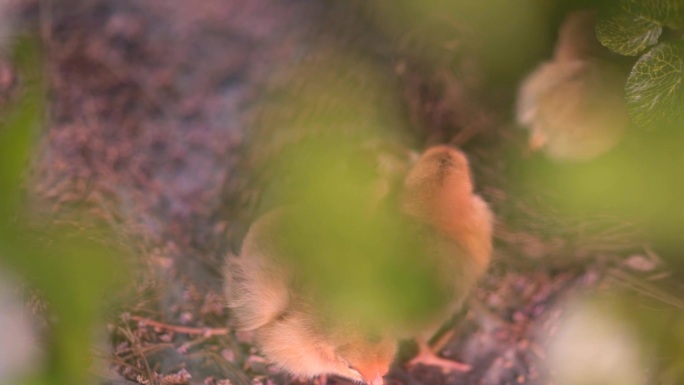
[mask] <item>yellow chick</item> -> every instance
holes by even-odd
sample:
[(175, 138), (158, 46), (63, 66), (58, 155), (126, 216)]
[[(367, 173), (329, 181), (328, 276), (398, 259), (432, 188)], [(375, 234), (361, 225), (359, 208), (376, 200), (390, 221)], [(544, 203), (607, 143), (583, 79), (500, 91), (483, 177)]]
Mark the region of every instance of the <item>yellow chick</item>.
[(403, 208), (406, 213), (432, 230), (426, 240), (426, 256), (432, 259), (437, 271), (441, 274), (438, 278), (451, 289), (450, 306), (435, 316), (433, 325), (424, 325), (416, 334), (419, 351), (418, 355), (411, 360), (410, 364), (421, 364), (437, 366), (449, 370), (469, 370), (468, 365), (437, 357), (430, 349), (427, 342), (445, 320), (459, 308), (472, 287), (485, 272), (490, 262), (492, 250), (493, 214), (484, 200), (473, 191), (473, 184), (468, 161), (463, 153), (451, 147), (445, 146), (436, 146), (425, 152), (405, 179), (403, 202)]
[(438, 357), (427, 347), (427, 340), (454, 310), (458, 308), (470, 288), (485, 271), (489, 262), (492, 248), (492, 214), (485, 202), (474, 192), (467, 158), (459, 151), (445, 145), (429, 149), (423, 154), (406, 177), (402, 192), (401, 209), (420, 229), (415, 234), (421, 241), (425, 252), (415, 258), (427, 258), (442, 286), (449, 291), (450, 301), (420, 324), (397, 319), (398, 325), (388, 325), (379, 332), (370, 333), (351, 322), (331, 319), (316, 300), (315, 287), (309, 287), (302, 278), (303, 270), (298, 270), (285, 255), (289, 228), (303, 212), (292, 207), (277, 210), (263, 216), (252, 225), (243, 243), (239, 256), (228, 259), (225, 272), (227, 302), (239, 329), (254, 331), (256, 342), (263, 354), (280, 368), (294, 375), (308, 377), (331, 374), (372, 385), (380, 385), (395, 356), (398, 338), (408, 333), (418, 337), (421, 352), (412, 362), (439, 366), (450, 369), (468, 369), (465, 365)]
[(517, 123), (530, 128), (529, 146), (531, 150), (543, 149), (550, 158), (562, 161), (585, 161), (593, 159), (607, 152), (617, 144), (629, 122), (624, 95), (625, 76), (619, 68), (601, 57), (607, 52), (597, 40), (594, 32), (595, 12), (585, 10), (570, 13), (562, 23), (553, 59), (540, 65), (520, 86), (517, 103)]
[(263, 216), (253, 224), (244, 241), (239, 257), (229, 258), (225, 272), (228, 304), (240, 330), (254, 331), (256, 342), (263, 354), (280, 368), (296, 376), (310, 378), (321, 375), (333, 374), (372, 385), (382, 385), (382, 376), (387, 373), (396, 353), (396, 342), (393, 337), (379, 336), (367, 336), (355, 331), (353, 327), (329, 322), (305, 290), (301, 290), (295, 271), (280, 256), (283, 252), (279, 239), (291, 216), (298, 214), (294, 210), (280, 209)]

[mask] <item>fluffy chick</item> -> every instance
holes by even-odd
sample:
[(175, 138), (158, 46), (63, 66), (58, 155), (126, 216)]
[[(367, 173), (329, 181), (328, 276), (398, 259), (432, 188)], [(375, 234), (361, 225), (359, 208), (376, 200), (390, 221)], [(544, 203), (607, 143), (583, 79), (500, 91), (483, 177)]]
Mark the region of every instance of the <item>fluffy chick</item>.
[(457, 260), (456, 266), (462, 267), (455, 276), (466, 278), (467, 282), (460, 280), (453, 280), (458, 288), (468, 288), (485, 272), (491, 258), (492, 242), (493, 214), (484, 200), (473, 191), (473, 183), (468, 160), (463, 152), (448, 146), (436, 146), (429, 149), (421, 156), (405, 179), (403, 198), (403, 210), (418, 221), (430, 226), (446, 241), (456, 248), (453, 253), (435, 255), (440, 262), (448, 261), (450, 266)]
[(553, 59), (540, 65), (520, 86), (517, 103), (517, 121), (531, 130), (529, 144), (531, 150), (543, 149), (550, 158), (562, 161), (587, 161), (604, 154), (617, 144), (629, 122), (624, 95), (625, 76), (619, 68), (606, 60), (606, 49), (600, 45), (594, 34), (595, 12), (584, 10), (570, 13), (562, 23)]
[(283, 370), (300, 377), (310, 378), (320, 375), (332, 374), (373, 385), (383, 384), (382, 376), (388, 372), (396, 351), (396, 340), (383, 336), (368, 336), (356, 331), (354, 327), (328, 322), (306, 291), (302, 289), (291, 266), (283, 261), (281, 237), (284, 227), (297, 212), (289, 209), (281, 209), (265, 215), (256, 221), (249, 230), (238, 257), (229, 258), (225, 272), (228, 305), (239, 329), (254, 332), (257, 345), (265, 356)]
[(422, 352), (412, 362), (439, 366), (450, 369), (465, 369), (464, 365), (437, 357), (427, 348), (427, 341), (445, 319), (460, 306), (469, 289), (486, 270), (491, 254), (492, 214), (485, 202), (474, 193), (468, 162), (464, 154), (451, 147), (440, 146), (429, 149), (421, 156), (405, 179), (401, 196), (401, 210), (422, 229), (415, 233), (423, 242), (425, 253), (417, 258), (428, 258), (442, 286), (448, 289), (451, 299), (445, 307), (425, 318), (427, 323), (405, 325), (388, 325), (379, 336), (361, 332), (352, 325), (330, 322), (299, 280), (298, 273), (283, 259), (282, 239), (285, 226), (292, 222), (298, 211), (287, 208), (274, 211), (262, 217), (253, 224), (245, 239), (239, 256), (228, 259), (225, 272), (228, 305), (239, 329), (254, 331), (256, 341), (263, 354), (282, 369), (295, 375), (309, 377), (326, 374), (332, 374), (373, 385), (382, 385), (382, 376), (388, 372), (396, 352), (397, 329), (417, 337)]
[(403, 208), (406, 213), (431, 230), (426, 241), (427, 257), (432, 259), (440, 274), (439, 279), (450, 288), (451, 294), (450, 306), (437, 315), (431, 325), (426, 325), (415, 334), (420, 353), (409, 363), (431, 365), (454, 370), (468, 370), (469, 366), (453, 361), (439, 358), (429, 349), (427, 341), (437, 330), (443, 321), (458, 309), (474, 284), (485, 272), (491, 259), (492, 249), (493, 215), (485, 201), (473, 191), (473, 184), (468, 160), (462, 152), (447, 146), (438, 146), (430, 149), (424, 153), (405, 179), (403, 199)]

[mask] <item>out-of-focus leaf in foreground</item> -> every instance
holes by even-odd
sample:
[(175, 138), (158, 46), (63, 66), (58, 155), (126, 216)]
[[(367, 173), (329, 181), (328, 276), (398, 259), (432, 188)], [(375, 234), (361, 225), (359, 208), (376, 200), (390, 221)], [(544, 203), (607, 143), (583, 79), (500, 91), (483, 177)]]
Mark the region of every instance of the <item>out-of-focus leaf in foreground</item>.
[(87, 383), (87, 371), (91, 363), (91, 352), (94, 342), (95, 329), (105, 305), (110, 304), (109, 292), (124, 281), (122, 275), (122, 254), (112, 247), (105, 244), (106, 235), (92, 230), (72, 229), (65, 227), (48, 227), (41, 231), (15, 223), (11, 228), (4, 222), (0, 237), (0, 257), (5, 265), (22, 276), (29, 285), (40, 292), (48, 305), (49, 311), (55, 318), (48, 333), (47, 344), (48, 369), (44, 376), (56, 384)]
[(683, 117), (684, 97), (684, 41), (679, 40), (659, 44), (640, 58), (634, 66), (631, 72), (626, 85), (626, 96), (630, 115), (635, 123), (644, 127), (650, 127), (660, 124), (677, 122)]
[[(263, 180), (264, 189), (261, 200), (266, 210), (298, 200), (303, 200), (300, 187), (317, 178), (336, 175), (351, 170), (360, 170), (359, 166), (349, 166), (366, 155), (361, 147), (381, 138), (405, 144), (408, 130), (407, 121), (400, 103), (400, 90), (395, 78), (388, 74), (387, 69), (348, 47), (334, 46), (308, 56), (276, 75), (274, 88), (258, 113), (252, 146), (253, 150), (252, 163), (256, 175)], [(371, 179), (377, 165), (370, 165), (362, 174), (348, 177)], [(346, 188), (343, 183), (331, 181), (331, 187)]]
[(542, 42), (538, 37), (543, 35), (541, 17), (546, 10), (541, 2), (529, 1), (512, 2), (501, 0), (483, 2), (463, 0), (431, 0), (427, 1), (413, 0), (387, 1), (361, 2), (372, 11), (374, 19), (385, 32), (399, 40), (403, 46), (408, 46), (414, 54), (418, 53), (423, 59), (443, 61), (448, 61), (464, 52), (463, 47), (475, 49), (484, 58), (483, 62), (497, 74), (509, 75), (521, 70), (530, 56), (539, 50)]
[(286, 217), (287, 226), (282, 231), (279, 248), (301, 274), (301, 282), (327, 316), (339, 322), (352, 322), (374, 331), (396, 326), (400, 329), (428, 320), (445, 307), (448, 293), (445, 285), (438, 280), (430, 259), (421, 247), (419, 233), (399, 217), (383, 211), (374, 205), (372, 190), (367, 177), (375, 165), (358, 157), (348, 144), (338, 141), (316, 141), (311, 148), (301, 149), (294, 156), (307, 158), (306, 162), (294, 162), (290, 172), (301, 177), (301, 182), (294, 188), (302, 203), (295, 205)]
[(22, 89), (22, 98), (3, 115), (0, 131), (0, 243), (0, 264), (18, 274), (29, 286), (40, 294), (48, 305), (50, 316), (50, 327), (47, 332), (45, 349), (47, 360), (47, 368), (36, 368), (38, 372), (29, 384), (87, 384), (96, 324), (108, 299), (107, 293), (118, 283), (122, 282), (122, 254), (109, 244), (107, 231), (101, 230), (84, 229), (85, 223), (74, 220), (70, 226), (58, 226), (48, 223), (27, 223), (27, 216), (20, 203), (20, 182), (32, 152), (35, 135), (42, 121), (45, 100), (39, 46), (36, 41), (26, 40), (17, 45), (16, 67), (21, 69)]
[[(382, 132), (400, 111), (391, 109), (383, 99), (375, 97), (377, 90), (367, 87), (336, 86), (336, 81), (321, 80), (299, 89), (299, 93), (289, 101), (302, 107), (294, 120), (280, 120), (282, 126), (316, 134), (283, 151), (279, 156), (267, 200), (277, 206), (284, 203), (289, 206), (285, 229), (281, 229), (278, 247), (284, 259), (288, 260), (301, 275), (299, 282), (327, 317), (338, 322), (355, 323), (371, 331), (397, 324), (409, 325), (428, 317), (443, 304), (446, 297), (418, 246), (415, 235), (402, 222), (383, 215), (377, 192), (377, 161), (372, 152), (361, 149), (369, 134)], [(353, 109), (361, 100), (368, 105), (364, 109)]]
[(408, 227), (399, 220), (394, 221), (382, 214), (378, 184), (378, 154), (368, 148), (373, 140), (402, 142), (406, 132), (406, 118), (398, 99), (399, 92), (395, 79), (387, 75), (387, 70), (347, 47), (336, 47), (303, 60), (281, 76), (281, 87), (274, 92), (275, 103), (267, 103), (264, 107), (258, 125), (263, 139), (256, 149), (262, 157), (270, 153), (275, 154), (264, 167), (267, 174), (262, 202), (266, 206), (263, 211), (286, 206), (285, 228), (278, 230), (279, 257), (288, 258), (301, 276), (298, 280), (325, 316), (338, 322), (353, 322), (376, 332), (378, 328), (418, 321), (444, 302), (444, 294), (428, 265)]
[(0, 212), (6, 220), (8, 211), (16, 207), (21, 177), (27, 164), (38, 128), (42, 118), (44, 105), (44, 88), (42, 82), (42, 70), (40, 54), (37, 48), (37, 42), (27, 39), (18, 41), (15, 51), (15, 66), (21, 69), (23, 94), (14, 106), (0, 113)]
[(580, 219), (588, 224), (604, 216), (639, 227), (660, 255), (674, 265), (684, 267), (681, 251), (683, 246), (681, 230), (684, 225), (684, 203), (681, 198), (684, 193), (684, 180), (681, 176), (681, 171), (684, 166), (684, 154), (681, 150), (684, 136), (681, 129), (651, 131), (633, 130), (617, 148), (587, 164), (575, 165), (564, 165), (542, 160), (531, 162), (523, 162), (515, 166), (518, 171), (515, 175), (516, 181), (523, 189), (519, 194), (530, 194), (534, 191), (547, 191), (556, 215), (572, 220)]

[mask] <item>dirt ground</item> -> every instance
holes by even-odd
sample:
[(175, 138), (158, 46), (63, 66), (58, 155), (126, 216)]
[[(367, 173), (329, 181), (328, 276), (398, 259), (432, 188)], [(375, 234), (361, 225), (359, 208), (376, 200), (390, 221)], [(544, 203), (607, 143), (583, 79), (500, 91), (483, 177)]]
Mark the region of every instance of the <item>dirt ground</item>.
[[(37, 202), (54, 212), (81, 206), (110, 223), (139, 258), (136, 285), (131, 291), (131, 300), (111, 322), (111, 352), (105, 354), (111, 365), (101, 374), (103, 384), (282, 384), (298, 382), (271, 369), (250, 344), (248, 335), (231, 332), (221, 293), (221, 262), (228, 253), (235, 251), (255, 214), (259, 190), (243, 161), (254, 156), (255, 141), (264, 141), (264, 134), (251, 127), (269, 76), (302, 54), (320, 49), (321, 41), (330, 38), (374, 47), (375, 38), (357, 38), (367, 31), (348, 9), (315, 0), (278, 1), (274, 0), (206, 0), (200, 3), (176, 0), (131, 1), (69, 0), (53, 2), (48, 11), (33, 3), (26, 12), (40, 25), (47, 44), (51, 94), (50, 119), (35, 172)], [(445, 374), (429, 366), (407, 369), (398, 364), (387, 377), (388, 384), (552, 384), (554, 375), (545, 369), (546, 337), (555, 332), (566, 299), (611, 281), (612, 268), (623, 266), (622, 258), (642, 251), (638, 238), (580, 228), (573, 223), (557, 222), (542, 200), (511, 191), (505, 156), (523, 142), (524, 133), (509, 126), (506, 106), (512, 103), (509, 89), (483, 89), (484, 79), (467, 56), (455, 72), (416, 63), (408, 52), (383, 53), (388, 76), (399, 78), (416, 150), (432, 143), (451, 142), (462, 146), (471, 157), (479, 189), (497, 214), (495, 264), (474, 292), (467, 310), (456, 317), (456, 330), (441, 353), (472, 364), (471, 372)], [(329, 378), (328, 383), (347, 383), (343, 379)], [(268, 162), (268, 151), (262, 151), (262, 161)]]

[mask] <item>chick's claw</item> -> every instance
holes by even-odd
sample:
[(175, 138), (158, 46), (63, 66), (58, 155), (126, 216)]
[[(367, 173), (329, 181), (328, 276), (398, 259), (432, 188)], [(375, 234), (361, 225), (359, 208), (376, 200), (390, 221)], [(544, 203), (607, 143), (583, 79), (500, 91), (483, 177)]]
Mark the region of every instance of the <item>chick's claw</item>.
[(439, 357), (427, 344), (419, 343), (419, 353), (414, 358), (409, 361), (408, 366), (413, 367), (417, 365), (422, 365), (438, 367), (446, 374), (453, 371), (463, 372), (467, 372), (472, 369), (470, 365), (456, 361)]
[(315, 377), (312, 381), (313, 385), (326, 385), (328, 381), (328, 377), (326, 374), (322, 374), (320, 375)]

